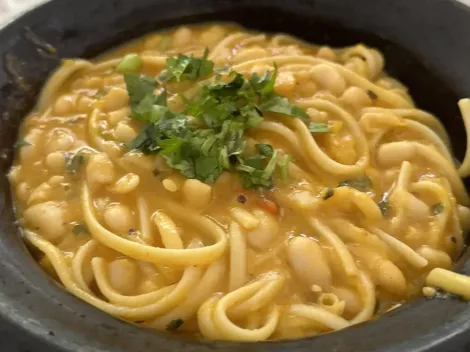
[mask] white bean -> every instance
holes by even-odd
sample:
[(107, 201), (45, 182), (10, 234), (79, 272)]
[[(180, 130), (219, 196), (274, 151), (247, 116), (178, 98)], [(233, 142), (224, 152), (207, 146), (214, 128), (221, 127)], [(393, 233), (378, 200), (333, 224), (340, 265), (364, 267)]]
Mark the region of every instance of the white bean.
[(129, 232), (129, 230), (133, 228), (134, 222), (132, 211), (125, 205), (121, 204), (110, 204), (106, 209), (104, 215), (104, 219), (107, 226), (113, 231), (120, 234), (124, 234)]
[(331, 61), (335, 61), (336, 59), (336, 54), (330, 47), (326, 46), (323, 46), (319, 48), (316, 54), (317, 57)]
[(30, 196), (31, 191), (31, 187), (25, 182), (21, 182), (16, 188), (16, 195), (20, 201), (21, 201), (25, 202)]
[(114, 132), (114, 135), (117, 141), (124, 143), (126, 143), (132, 141), (137, 135), (137, 133), (134, 128), (133, 128), (127, 123), (123, 121), (122, 121), (118, 123)]
[(131, 113), (131, 111), (129, 107), (124, 107), (124, 108), (110, 112), (108, 114), (108, 120), (111, 126), (116, 126), (119, 122), (124, 121), (126, 120)]
[(65, 155), (60, 151), (56, 151), (51, 153), (46, 156), (45, 163), (48, 169), (52, 172), (56, 173), (60, 173), (64, 170), (65, 164)]
[(360, 298), (356, 292), (352, 290), (342, 287), (333, 287), (332, 292), (341, 300), (346, 302), (345, 311), (349, 316), (353, 316), (357, 314), (362, 308), (362, 304)]
[(125, 258), (115, 260), (108, 265), (108, 275), (111, 286), (119, 292), (123, 294), (131, 293), (135, 289), (139, 273), (138, 268), (135, 262), (129, 259)]
[(341, 100), (350, 106), (358, 110), (363, 108), (372, 104), (372, 100), (370, 98), (364, 90), (358, 87), (353, 87), (348, 88), (342, 95)]
[(311, 72), (316, 82), (323, 88), (331, 92), (336, 95), (342, 94), (346, 88), (346, 83), (344, 79), (338, 71), (334, 68), (328, 65), (324, 64), (320, 64), (313, 67)]
[(245, 209), (237, 207), (235, 207), (230, 210), (231, 217), (235, 220), (242, 226), (246, 229), (247, 229), (251, 230), (256, 228), (260, 225), (261, 221), (256, 217)]
[(189, 206), (199, 209), (209, 204), (211, 200), (212, 192), (212, 187), (198, 180), (194, 179), (189, 179), (184, 182), (182, 190), (185, 201)]
[(132, 173), (128, 173), (119, 179), (118, 180), (113, 186), (108, 189), (111, 191), (120, 194), (126, 194), (131, 192), (135, 190), (138, 186), (140, 182), (140, 177), (136, 174)]
[(114, 166), (109, 157), (106, 153), (98, 153), (90, 156), (87, 166), (86, 172), (87, 174), (87, 179), (89, 183), (97, 185), (110, 184), (114, 180), (115, 174)]
[(172, 42), (173, 46), (177, 48), (180, 47), (180, 48), (187, 45), (191, 43), (192, 37), (192, 32), (189, 28), (185, 27), (180, 27), (179, 29), (174, 32), (172, 38)]
[(45, 147), (45, 150), (47, 154), (57, 151), (66, 151), (70, 149), (73, 145), (75, 141), (75, 138), (72, 132), (64, 129), (54, 129), (48, 134), (47, 138), (48, 140)]
[(129, 98), (128, 94), (126, 90), (121, 88), (113, 87), (108, 92), (102, 99), (102, 107), (104, 111), (114, 111), (126, 107), (129, 103)]
[(27, 204), (30, 205), (37, 203), (45, 202), (46, 200), (50, 198), (51, 194), (51, 187), (48, 183), (44, 182), (34, 189), (31, 193), (28, 199)]
[(59, 202), (48, 201), (50, 202), (41, 203), (33, 205), (24, 211), (24, 217), (25, 221), (29, 228), (40, 233), (45, 238), (52, 241), (63, 235), (66, 230), (64, 222), (64, 214)]
[(63, 95), (58, 98), (57, 99), (54, 105), (54, 112), (58, 115), (65, 115), (69, 114), (73, 112), (75, 107), (75, 103), (77, 99), (77, 95), (72, 95), (66, 94), (68, 95)]
[(297, 81), (292, 72), (279, 72), (278, 76), (275, 83), (274, 89), (276, 93), (284, 95), (288, 95), (292, 93), (294, 90), (296, 86)]
[(428, 266), (425, 268), (428, 270), (439, 267), (439, 268), (450, 269), (452, 265), (452, 260), (448, 254), (440, 250), (437, 250), (427, 246), (423, 246), (416, 250), (416, 252), (428, 260)]
[(405, 295), (407, 290), (407, 284), (406, 279), (400, 269), (393, 263), (389, 260), (383, 259), (379, 261), (371, 268), (373, 277), (380, 287), (394, 294), (401, 296)]
[(295, 237), (289, 241), (287, 251), (288, 261), (297, 277), (305, 284), (309, 287), (314, 285), (318, 285), (324, 289), (328, 289), (331, 285), (332, 277), (331, 271), (328, 264), (327, 259), (318, 243), (312, 239), (304, 237)]
[(210, 47), (214, 47), (217, 43), (223, 39), (225, 32), (225, 30), (220, 26), (212, 26), (212, 27), (208, 29), (201, 33), (201, 35), (200, 39), (203, 45)]
[(253, 212), (253, 215), (260, 220), (259, 226), (252, 230), (247, 233), (247, 240), (250, 246), (251, 246), (258, 250), (267, 249), (269, 246), (277, 236), (279, 231), (279, 226), (278, 222), (274, 216), (266, 212), (256, 208)]

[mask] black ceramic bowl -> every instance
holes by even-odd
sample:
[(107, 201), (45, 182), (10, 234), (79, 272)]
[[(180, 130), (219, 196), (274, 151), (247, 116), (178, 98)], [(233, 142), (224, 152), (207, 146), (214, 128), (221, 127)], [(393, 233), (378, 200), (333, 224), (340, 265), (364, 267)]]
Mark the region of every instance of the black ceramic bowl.
[[(458, 98), (470, 96), (470, 11), (458, 2), (438, 0), (140, 0), (54, 0), (37, 8), (0, 30), (0, 164), (1, 169), (5, 174), (11, 163), (13, 143), (21, 120), (34, 105), (37, 93), (47, 76), (57, 65), (61, 57), (91, 57), (126, 40), (156, 29), (184, 23), (207, 21), (235, 21), (253, 29), (288, 32), (312, 42), (340, 46), (362, 42), (379, 48), (385, 55), (387, 72), (403, 81), (409, 88), (418, 105), (440, 117), (450, 133), (455, 155), (461, 160), (465, 149), (465, 132), (456, 105)], [(180, 351), (197, 352), (219, 351), (276, 352), (299, 352), (458, 351), (470, 340), (470, 305), (457, 299), (415, 300), (375, 321), (358, 325), (333, 334), (293, 341), (251, 343), (221, 342), (188, 340), (141, 328), (115, 319), (72, 296), (53, 281), (38, 267), (22, 242), (14, 223), (8, 181), (2, 176), (0, 183), (2, 197), (0, 227), (0, 352), (45, 352), (67, 351), (166, 352)], [(470, 273), (470, 262), (465, 264), (465, 254), (459, 265), (461, 272)], [(58, 49), (55, 54), (50, 52), (43, 41), (51, 44)]]

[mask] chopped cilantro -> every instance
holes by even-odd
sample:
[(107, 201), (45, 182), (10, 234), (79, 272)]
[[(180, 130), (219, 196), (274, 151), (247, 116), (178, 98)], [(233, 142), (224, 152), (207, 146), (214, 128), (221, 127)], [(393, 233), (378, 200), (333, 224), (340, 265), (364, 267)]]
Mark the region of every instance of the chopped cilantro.
[(157, 85), (157, 81), (151, 76), (140, 75), (133, 73), (124, 73), (124, 78), (129, 96), (131, 105), (133, 108), (137, 105), (147, 96), (152, 94)]
[(341, 182), (338, 186), (339, 187), (349, 187), (353, 188), (362, 192), (366, 192), (370, 190), (372, 184), (370, 178), (366, 175), (362, 176), (364, 177), (353, 179), (349, 179)]
[(67, 152), (66, 157), (65, 169), (68, 173), (72, 175), (76, 175), (85, 161), (85, 156), (82, 152), (81, 150), (80, 150), (75, 153), (71, 154)]
[(437, 215), (443, 212), (444, 208), (445, 207), (441, 204), (443, 203), (437, 203), (431, 206), (431, 210), (434, 215)]
[(383, 216), (387, 216), (390, 209), (389, 201), (388, 200), (388, 194), (389, 193), (385, 192), (379, 202), (377, 203)]
[(177, 329), (183, 325), (184, 321), (183, 319), (177, 319), (173, 320), (167, 324), (166, 329), (168, 331), (172, 331)]
[(274, 151), (272, 146), (268, 144), (256, 144), (255, 146), (258, 151), (263, 155), (267, 157), (271, 157)]
[(83, 233), (87, 234), (89, 233), (87, 227), (85, 225), (81, 224), (77, 224), (73, 227), (72, 232), (74, 235), (78, 235)]
[[(268, 144), (256, 144), (256, 152), (252, 155), (247, 155), (244, 135), (247, 130), (257, 127), (264, 120), (263, 112), (273, 112), (301, 118), (305, 120), (309, 118), (303, 109), (290, 103), (286, 97), (274, 93), (273, 89), (277, 75), (277, 67), (271, 72), (266, 72), (262, 75), (253, 74), (250, 78), (246, 78), (241, 74), (225, 68), (214, 69), (214, 65), (207, 57), (207, 49), (202, 59), (180, 55), (168, 58), (165, 69), (158, 76), (156, 81), (153, 77), (131, 73), (124, 74), (132, 110), (131, 118), (144, 122), (145, 125), (135, 139), (126, 144), (127, 148), (140, 150), (145, 154), (160, 154), (168, 165), (189, 178), (195, 178), (207, 183), (214, 183), (224, 170), (236, 172), (241, 176), (243, 186), (247, 188), (272, 188), (274, 171), (278, 168), (283, 179), (287, 179), (290, 156), (286, 154), (279, 162), (277, 156), (278, 151)], [(185, 109), (183, 113), (176, 113), (167, 106), (166, 89), (156, 96), (157, 81), (178, 83), (184, 80), (195, 81), (214, 72), (217, 72), (215, 81), (203, 85), (191, 100), (181, 96)]]
[(196, 80), (204, 77), (212, 73), (214, 65), (212, 61), (208, 60), (207, 61), (208, 51), (207, 48), (202, 58), (200, 59), (179, 54), (177, 57), (169, 57), (166, 61), (166, 69), (159, 74), (158, 79), (162, 82), (179, 82), (185, 80)]
[(261, 111), (265, 112), (271, 112), (278, 113), (300, 118), (304, 120), (308, 120), (309, 118), (308, 114), (304, 110), (297, 106), (290, 103), (286, 97), (276, 94), (272, 94), (260, 104)]
[(137, 72), (141, 70), (143, 65), (143, 61), (141, 57), (137, 54), (133, 53), (126, 55), (121, 61), (116, 68), (117, 73), (124, 73)]
[(330, 130), (327, 124), (323, 123), (311, 122), (308, 124), (308, 128), (311, 133), (329, 133), (330, 131)]
[(28, 146), (32, 145), (31, 144), (31, 143), (24, 139), (21, 139), (17, 141), (14, 146), (14, 149), (18, 151), (19, 150), (23, 147)]

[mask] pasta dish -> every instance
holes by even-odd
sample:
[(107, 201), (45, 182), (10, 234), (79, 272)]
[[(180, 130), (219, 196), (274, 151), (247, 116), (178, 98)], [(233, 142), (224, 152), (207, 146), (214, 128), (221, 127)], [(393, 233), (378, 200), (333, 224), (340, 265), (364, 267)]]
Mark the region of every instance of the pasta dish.
[[(470, 298), (470, 280), (449, 270), (463, 250), (470, 223), (469, 197), (461, 178), (470, 174), (470, 153), (459, 165), (451, 154), (449, 137), (439, 119), (415, 106), (405, 86), (384, 72), (384, 58), (379, 51), (361, 44), (342, 48), (310, 45), (288, 35), (251, 32), (236, 26), (215, 24), (180, 27), (154, 33), (124, 45), (91, 61), (81, 59), (65, 60), (45, 84), (33, 112), (23, 122), (16, 146), (16, 158), (9, 174), (18, 218), (25, 240), (42, 253), (37, 259), (44, 269), (74, 295), (113, 316), (151, 328), (210, 339), (252, 341), (300, 338), (338, 330), (375, 318), (421, 294), (432, 295), (438, 287)], [(470, 120), (470, 99), (458, 102), (466, 125)]]

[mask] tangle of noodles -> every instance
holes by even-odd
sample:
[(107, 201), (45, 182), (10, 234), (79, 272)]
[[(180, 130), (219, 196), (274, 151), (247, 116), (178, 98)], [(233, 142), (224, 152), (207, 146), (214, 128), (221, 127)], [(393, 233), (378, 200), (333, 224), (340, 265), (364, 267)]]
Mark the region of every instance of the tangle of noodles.
[[(210, 25), (178, 28), (153, 34), (125, 45), (93, 61), (66, 60), (44, 86), (35, 111), (28, 116), (21, 129), (15, 162), (9, 175), (25, 239), (45, 256), (37, 259), (71, 293), (111, 315), (152, 328), (214, 339), (250, 341), (304, 337), (345, 328), (378, 316), (419, 293), (430, 271), (427, 283), (470, 298), (470, 279), (447, 271), (463, 249), (466, 231), (470, 228), (470, 199), (460, 178), (470, 176), (470, 146), (461, 165), (457, 165), (450, 149), (450, 140), (439, 119), (415, 106), (404, 85), (385, 74), (383, 54), (362, 44), (338, 49), (310, 45), (290, 36), (252, 33), (231, 25)], [(266, 142), (278, 151), (277, 160), (291, 156), (284, 180), (275, 172), (273, 189), (244, 189), (235, 173), (224, 172), (212, 185), (185, 178), (159, 155), (147, 155), (126, 146), (145, 126), (132, 117), (126, 82), (117, 69), (126, 53), (140, 54), (142, 75), (156, 76), (165, 69), (167, 58), (179, 54), (202, 56), (207, 47), (207, 58), (219, 69), (225, 65), (248, 78), (278, 69), (273, 90), (307, 113), (309, 122), (324, 127), (320, 133), (300, 118), (265, 111), (263, 123), (246, 131), (246, 150)], [(168, 106), (178, 112), (184, 111), (182, 97), (193, 99), (204, 85), (214, 81), (213, 74), (198, 81), (167, 84)], [(470, 99), (458, 102), (466, 129), (470, 126)]]

